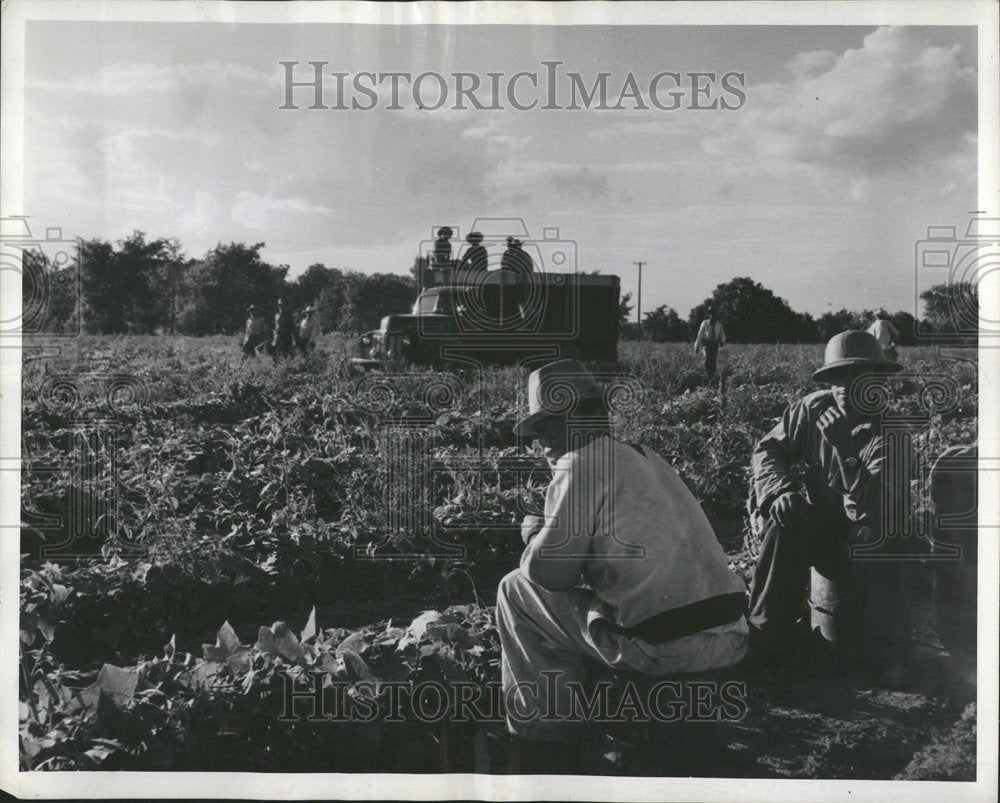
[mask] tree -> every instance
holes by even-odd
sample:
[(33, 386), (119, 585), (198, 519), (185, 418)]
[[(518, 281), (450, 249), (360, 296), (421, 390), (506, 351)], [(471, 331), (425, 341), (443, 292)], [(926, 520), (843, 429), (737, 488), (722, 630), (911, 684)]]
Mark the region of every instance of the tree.
[(874, 318), (874, 313), (867, 311), (858, 312), (842, 309), (835, 312), (825, 312), (819, 319), (817, 323), (819, 338), (825, 342), (837, 334), (849, 330), (865, 330)]
[[(314, 263), (291, 284), (290, 291), (293, 306), (297, 308), (307, 303), (314, 302), (318, 303), (320, 324), (322, 331), (331, 332), (339, 329), (344, 330), (348, 289), (353, 272), (335, 268), (329, 268), (319, 263)], [(363, 278), (362, 274), (355, 275)]]
[(917, 331), (918, 321), (914, 316), (905, 311), (899, 311), (890, 316), (890, 320), (899, 332), (898, 345), (910, 346), (917, 344)]
[(117, 260), (111, 243), (98, 239), (79, 241), (76, 258), (76, 268), (80, 273), (83, 311), (83, 329), (88, 333), (122, 334), (126, 331), (126, 309), (127, 305), (126, 284), (121, 274), (121, 263)]
[(787, 302), (749, 277), (739, 277), (716, 287), (711, 297), (691, 310), (689, 317), (690, 332), (695, 332), (705, 316), (705, 305), (711, 301), (723, 323), (728, 342), (798, 342), (803, 324), (801, 317), (791, 309)]
[(933, 334), (966, 335), (969, 340), (974, 342), (978, 338), (979, 316), (978, 287), (967, 281), (934, 285), (919, 296), (924, 303), (924, 321), (927, 325), (920, 328), (922, 334)]
[(22, 282), (22, 308), (20, 326), (23, 333), (69, 333), (77, 331), (79, 310), (80, 292), (77, 268), (71, 264), (61, 268), (51, 262), (43, 251), (36, 249), (29, 249), (22, 252), (21, 266)]
[(796, 313), (796, 321), (797, 341), (803, 343), (813, 343), (818, 342), (819, 338), (817, 321), (808, 313)]
[(411, 267), (410, 272), (413, 279), (416, 285), (421, 288), (425, 286), (428, 282), (427, 272), (430, 265), (430, 256), (423, 256), (417, 254)]
[(175, 240), (159, 239), (147, 242), (145, 232), (135, 230), (128, 238), (118, 241), (119, 248), (115, 255), (117, 272), (123, 284), (124, 319), (128, 331), (148, 334), (161, 327), (172, 331), (175, 327), (180, 274), (183, 264), (179, 243)]
[(185, 283), (183, 309), (177, 324), (182, 332), (190, 334), (233, 333), (242, 327), (246, 318), (246, 307), (255, 302), (272, 313), (276, 308), (277, 300), (289, 290), (286, 281), (288, 266), (272, 266), (261, 259), (260, 252), (265, 243), (257, 243), (249, 246), (242, 243), (220, 244), (191, 266)]
[(664, 304), (652, 311), (645, 313), (642, 329), (645, 336), (655, 342), (684, 342), (689, 339), (687, 323), (680, 319), (676, 311)]
[(631, 319), (631, 312), (635, 306), (630, 303), (633, 294), (629, 292), (620, 297), (619, 304), (619, 320), (621, 327), (628, 325)]
[(406, 312), (410, 309), (418, 293), (417, 285), (411, 277), (394, 274), (377, 273), (369, 276), (353, 272), (348, 275), (346, 304), (344, 310), (344, 320), (342, 325), (346, 331), (362, 332), (376, 328), (382, 317), (388, 314)]

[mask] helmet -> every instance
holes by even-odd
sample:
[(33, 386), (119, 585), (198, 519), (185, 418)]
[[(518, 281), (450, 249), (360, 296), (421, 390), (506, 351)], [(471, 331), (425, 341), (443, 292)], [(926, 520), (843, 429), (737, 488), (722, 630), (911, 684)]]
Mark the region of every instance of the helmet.
[(895, 373), (903, 367), (898, 363), (883, 356), (882, 351), (876, 338), (867, 332), (850, 330), (841, 333), (831, 338), (826, 347), (823, 366), (812, 374), (816, 381), (828, 382), (837, 369), (858, 366), (870, 366), (873, 372)]

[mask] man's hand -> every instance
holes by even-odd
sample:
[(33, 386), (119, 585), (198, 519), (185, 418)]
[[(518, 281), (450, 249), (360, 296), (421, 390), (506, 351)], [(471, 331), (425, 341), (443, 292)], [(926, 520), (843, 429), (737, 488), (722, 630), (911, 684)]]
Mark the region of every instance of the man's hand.
[(544, 525), (545, 521), (543, 517), (530, 514), (523, 519), (521, 527), (521, 534), (522, 540), (526, 546), (532, 537), (540, 532)]
[(782, 527), (788, 527), (794, 524), (801, 516), (805, 507), (805, 500), (799, 492), (786, 492), (773, 501), (770, 508), (770, 516)]
[(843, 410), (838, 406), (832, 407), (820, 415), (816, 425), (824, 440), (839, 452), (848, 453), (852, 452), (851, 427)]

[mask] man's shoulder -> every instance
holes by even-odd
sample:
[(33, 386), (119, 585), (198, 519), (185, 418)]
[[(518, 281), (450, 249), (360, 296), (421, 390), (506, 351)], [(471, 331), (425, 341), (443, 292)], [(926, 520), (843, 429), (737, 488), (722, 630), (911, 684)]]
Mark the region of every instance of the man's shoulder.
[(601, 436), (594, 439), (584, 446), (567, 452), (560, 457), (556, 464), (558, 470), (571, 469), (584, 463), (591, 463), (606, 464), (608, 456), (614, 454), (617, 461), (619, 454), (652, 457), (653, 453), (645, 447), (638, 447), (634, 445), (609, 436)]

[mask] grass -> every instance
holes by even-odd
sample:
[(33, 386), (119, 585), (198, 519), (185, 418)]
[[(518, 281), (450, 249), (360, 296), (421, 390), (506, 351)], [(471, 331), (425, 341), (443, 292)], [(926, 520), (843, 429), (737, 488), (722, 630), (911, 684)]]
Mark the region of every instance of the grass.
[[(360, 376), (350, 370), (350, 343), (327, 335), (316, 354), (280, 363), (260, 359), (241, 364), (236, 337), (87, 337), (60, 342), (58, 355), (25, 361), (23, 376), (23, 511), (22, 676), (24, 767), (204, 767), (190, 741), (203, 738), (203, 755), (242, 755), (173, 713), (177, 707), (215, 719), (224, 715), (212, 707), (222, 698), (252, 721), (271, 705), (262, 676), (304, 668), (306, 659), (250, 650), (254, 680), (201, 650), (227, 620), (241, 643), (253, 646), (260, 626), (279, 619), (302, 626), (315, 607), (320, 631), (309, 640), (316, 662), (357, 630), (360, 653), (383, 670), (421, 678), (431, 665), (446, 676), (453, 663), (484, 680), (496, 676), (496, 643), (488, 606), (455, 615), (474, 641), (409, 643), (400, 655), (428, 647), (432, 662), (402, 667), (385, 658), (380, 632), (423, 608), (469, 603), (491, 605), (497, 580), (517, 563), (520, 518), (541, 508), (548, 476), (543, 459), (520, 445), (510, 430), (524, 410), (525, 371), (512, 367), (453, 373), (405, 367)], [(822, 346), (735, 345), (722, 350), (720, 381), (705, 383), (697, 355), (685, 344), (625, 343), (614, 375), (617, 436), (654, 449), (672, 463), (700, 501), (736, 568), (745, 573), (753, 558), (744, 508), (750, 451), (790, 401), (815, 388), (810, 373), (822, 360)], [(901, 349), (907, 373), (894, 383), (890, 414), (921, 413), (921, 390), (933, 376), (960, 389), (960, 401), (945, 410), (932, 410), (911, 426), (922, 472), (947, 445), (976, 442), (976, 364), (942, 359), (933, 349)], [(135, 706), (110, 709), (74, 703), (86, 687), (111, 694), (96, 673), (104, 662), (137, 670), (145, 662), (170, 694), (147, 703), (159, 713), (147, 720)], [(297, 767), (293, 747), (314, 737), (305, 732), (268, 733), (277, 751), (262, 766)], [(250, 683), (257, 708), (190, 678), (199, 665), (230, 683)], [(45, 530), (43, 515), (83, 523), (60, 558), (44, 554), (60, 531)], [(74, 747), (45, 742), (53, 728), (79, 734)], [(924, 506), (923, 474), (914, 477), (914, 509)], [(129, 738), (114, 733), (119, 714), (132, 722)], [(398, 765), (423, 767), (430, 759), (410, 756)], [(112, 465), (115, 471), (103, 480), (95, 467)], [(367, 759), (377, 763), (384, 750), (373, 746)]]

